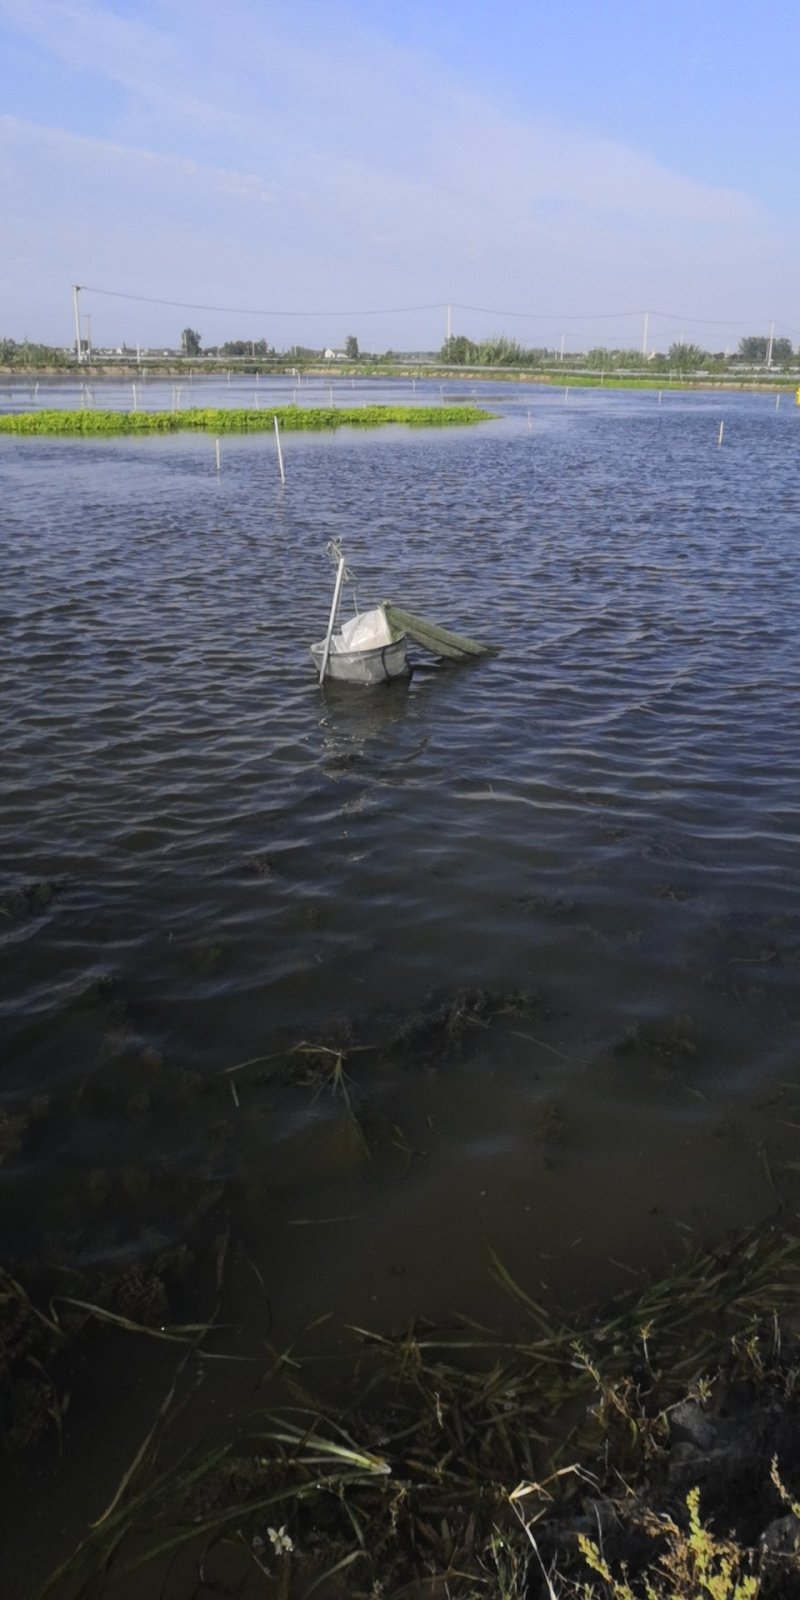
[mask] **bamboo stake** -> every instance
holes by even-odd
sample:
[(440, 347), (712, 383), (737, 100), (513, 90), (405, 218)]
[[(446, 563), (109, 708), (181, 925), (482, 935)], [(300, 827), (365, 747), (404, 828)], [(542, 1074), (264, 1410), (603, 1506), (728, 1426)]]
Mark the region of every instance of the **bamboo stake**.
[(280, 475), (282, 484), (286, 482), (283, 456), (280, 438), (279, 427), (279, 421), (277, 415), (273, 417), (277, 452)]
[(337, 570), (334, 592), (319, 678), (320, 685), (322, 684), (326, 673), (330, 651), (330, 646), (340, 602), (341, 592), (345, 570), (345, 557), (340, 557)]

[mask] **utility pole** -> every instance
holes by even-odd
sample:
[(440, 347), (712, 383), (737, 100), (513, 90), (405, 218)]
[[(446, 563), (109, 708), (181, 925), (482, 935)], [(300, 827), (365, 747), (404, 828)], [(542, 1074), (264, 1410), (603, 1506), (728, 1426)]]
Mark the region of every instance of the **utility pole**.
[(80, 286), (76, 284), (72, 286), (73, 294), (75, 329), (76, 359), (80, 365), (82, 360), (82, 352), (80, 326), (79, 299)]
[(87, 356), (91, 360), (92, 355), (91, 326), (90, 315), (86, 314), (86, 334)]
[(645, 311), (644, 316), (644, 323), (642, 347), (642, 355), (646, 360), (647, 354), (649, 318), (649, 311)]
[(770, 329), (767, 354), (766, 365), (768, 371), (771, 367), (773, 346), (774, 340), (774, 321), (770, 323)]
[(452, 308), (449, 303), (447, 306), (446, 333), (446, 341), (448, 344), (452, 336)]
[(563, 363), (564, 355), (565, 335), (562, 333), (561, 337), (560, 354), (560, 359)]

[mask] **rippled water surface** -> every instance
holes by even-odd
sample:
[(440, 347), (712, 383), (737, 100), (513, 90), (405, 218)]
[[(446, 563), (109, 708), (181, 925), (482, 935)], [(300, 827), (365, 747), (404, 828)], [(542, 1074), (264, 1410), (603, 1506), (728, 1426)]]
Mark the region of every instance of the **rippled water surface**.
[[(477, 387), (498, 420), (476, 428), (286, 436), (287, 485), (280, 485), (270, 436), (224, 438), (219, 476), (208, 437), (0, 441), (2, 750), (0, 814), (4, 1160), (0, 1168), (0, 1241), (6, 1254), (104, 1265), (177, 1242), (222, 1207), (269, 1297), (276, 1341), (291, 1339), (315, 1315), (385, 1327), (454, 1310), (498, 1317), (484, 1243), (537, 1292), (573, 1301), (605, 1289), (620, 1262), (655, 1264), (688, 1226), (711, 1239), (795, 1199), (798, 1080), (798, 528), (798, 409), (766, 398)], [(422, 660), (409, 685), (320, 692), (307, 649), (324, 631), (332, 581), (324, 545), (342, 538), (363, 605), (384, 596), (500, 646), (497, 657), (461, 668)], [(251, 404), (249, 389), (223, 385), (202, 398)], [(388, 396), (339, 383), (342, 403)], [(329, 1055), (286, 1054), (301, 1043), (328, 1046)], [(0, 402), (29, 404), (27, 387)]]

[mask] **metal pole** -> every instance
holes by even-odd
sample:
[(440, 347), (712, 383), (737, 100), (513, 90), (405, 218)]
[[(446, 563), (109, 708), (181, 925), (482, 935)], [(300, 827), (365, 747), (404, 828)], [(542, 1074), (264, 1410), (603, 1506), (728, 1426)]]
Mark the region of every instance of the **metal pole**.
[(72, 286), (73, 290), (73, 295), (75, 326), (76, 358), (80, 365), (82, 359), (81, 344), (79, 300), (80, 286), (76, 284)]
[(771, 321), (770, 328), (766, 364), (767, 371), (771, 368), (772, 358), (772, 354), (774, 339), (774, 322)]
[(648, 334), (649, 320), (649, 311), (645, 311), (644, 316), (644, 323), (642, 349), (642, 353), (643, 357), (647, 357)]
[(331, 642), (339, 606), (345, 570), (345, 557), (340, 557), (337, 570), (333, 599), (325, 642), (319, 680), (320, 686), (324, 679), (327, 668)]

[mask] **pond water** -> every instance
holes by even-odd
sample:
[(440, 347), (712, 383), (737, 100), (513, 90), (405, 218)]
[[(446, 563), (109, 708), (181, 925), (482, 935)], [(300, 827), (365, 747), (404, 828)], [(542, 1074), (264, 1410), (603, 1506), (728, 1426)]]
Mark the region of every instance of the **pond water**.
[[(796, 882), (800, 753), (797, 407), (765, 396), (630, 394), (445, 384), (442, 398), (476, 396), (498, 419), (475, 428), (285, 436), (286, 487), (280, 485), (271, 437), (224, 437), (219, 474), (209, 437), (61, 440), (0, 437), (2, 760), (0, 767), (2, 1019), (0, 1249), (8, 1257), (108, 1271), (228, 1225), (246, 1266), (232, 1281), (230, 1315), (261, 1327), (268, 1297), (271, 1340), (284, 1346), (322, 1314), (334, 1349), (347, 1322), (384, 1330), (462, 1312), (497, 1323), (507, 1312), (487, 1267), (488, 1245), (537, 1298), (570, 1306), (612, 1289), (625, 1269), (669, 1261), (687, 1229), (709, 1241), (796, 1202), (800, 921)], [(382, 596), (501, 647), (498, 656), (462, 667), (422, 659), (411, 681), (370, 691), (318, 689), (307, 646), (324, 632), (333, 577), (324, 546), (341, 537), (363, 607)], [(148, 381), (147, 405), (253, 403), (254, 379), (195, 383), (191, 395)], [(339, 381), (336, 403), (437, 398), (440, 386)], [(0, 408), (80, 403), (80, 386), (0, 386)], [(260, 380), (263, 404), (289, 400), (295, 384)], [(327, 383), (302, 381), (300, 403), (327, 403)], [(118, 384), (107, 403), (128, 406), (131, 386)]]

